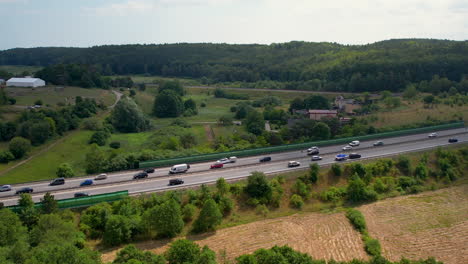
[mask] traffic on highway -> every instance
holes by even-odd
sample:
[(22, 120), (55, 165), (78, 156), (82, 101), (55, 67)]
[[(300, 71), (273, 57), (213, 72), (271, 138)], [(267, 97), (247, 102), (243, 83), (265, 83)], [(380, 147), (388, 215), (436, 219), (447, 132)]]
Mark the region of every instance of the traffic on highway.
[[(51, 192), (59, 199), (72, 198), (79, 192), (84, 192), (88, 195), (99, 194), (123, 190), (128, 190), (130, 194), (170, 189), (175, 185), (187, 186), (213, 182), (218, 178), (233, 179), (246, 177), (253, 171), (261, 171), (265, 173), (275, 173), (295, 169), (308, 168), (310, 163), (316, 162), (320, 165), (326, 165), (336, 162), (351, 160), (379, 157), (451, 144), (468, 141), (468, 134), (466, 128), (461, 128), (436, 132), (428, 134), (421, 134), (368, 141), (353, 141), (348, 144), (349, 150), (344, 150), (342, 145), (327, 146), (320, 148), (312, 146), (309, 149), (242, 158), (228, 157), (216, 161), (192, 164), (176, 164), (169, 168), (148, 168), (136, 171), (127, 171), (109, 174), (102, 174), (86, 177), (64, 179), (60, 178), (45, 182), (38, 182), (13, 185), (4, 185), (0, 187), (0, 202), (7, 206), (16, 204), (18, 198), (17, 191), (32, 193), (34, 201), (39, 201), (45, 192)], [(177, 180), (170, 182), (172, 173), (178, 175)], [(215, 164), (216, 170), (212, 170)]]

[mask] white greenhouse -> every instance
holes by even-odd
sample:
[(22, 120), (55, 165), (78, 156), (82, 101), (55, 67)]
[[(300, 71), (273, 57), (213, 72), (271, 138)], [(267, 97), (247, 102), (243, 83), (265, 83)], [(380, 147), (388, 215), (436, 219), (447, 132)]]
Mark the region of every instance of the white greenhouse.
[(41, 79), (37, 78), (31, 78), (27, 77), (25, 78), (11, 78), (7, 81), (6, 85), (9, 87), (38, 87), (45, 86), (45, 81)]

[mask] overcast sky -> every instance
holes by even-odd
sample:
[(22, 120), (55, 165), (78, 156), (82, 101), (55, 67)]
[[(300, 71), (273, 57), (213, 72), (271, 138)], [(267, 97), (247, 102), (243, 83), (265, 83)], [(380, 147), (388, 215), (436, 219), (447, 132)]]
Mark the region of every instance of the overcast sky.
[(346, 44), (364, 44), (394, 38), (430, 38), (460, 40), (468, 40), (468, 0), (0, 0), (0, 50), (19, 47), (58, 46), (86, 47), (98, 45), (113, 44), (199, 42), (228, 43), (261, 43), (266, 44), (284, 42), (295, 40), (318, 42), (325, 41)]

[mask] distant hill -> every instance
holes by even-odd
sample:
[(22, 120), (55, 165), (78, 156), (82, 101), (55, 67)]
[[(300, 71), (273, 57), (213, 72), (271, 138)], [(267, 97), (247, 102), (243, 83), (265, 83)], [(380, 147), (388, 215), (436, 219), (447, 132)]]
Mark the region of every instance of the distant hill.
[(344, 45), (333, 43), (294, 42), (266, 45), (251, 44), (247, 45), (215, 44), (203, 43), (189, 44), (185, 43), (153, 45), (110, 45), (87, 48), (58, 48), (54, 47), (32, 48), (17, 48), (0, 52), (0, 65), (20, 65), (45, 66), (64, 63), (85, 64), (94, 65), (104, 75), (144, 74), (177, 77), (203, 78), (207, 82), (282, 82), (285, 89), (298, 89), (302, 86), (314, 90), (349, 91), (371, 91), (388, 90), (397, 91), (403, 89), (407, 83), (433, 79), (434, 74), (459, 82), (468, 71), (468, 41), (458, 41), (423, 39), (396, 39), (373, 43), (368, 45)]

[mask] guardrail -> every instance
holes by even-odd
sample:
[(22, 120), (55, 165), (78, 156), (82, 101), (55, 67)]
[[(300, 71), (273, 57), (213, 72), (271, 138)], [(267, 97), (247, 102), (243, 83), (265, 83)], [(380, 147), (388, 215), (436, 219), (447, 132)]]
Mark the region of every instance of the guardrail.
[[(60, 209), (65, 209), (83, 207), (91, 206), (92, 205), (103, 202), (110, 202), (119, 200), (123, 199), (128, 196), (128, 192), (127, 190), (121, 191), (103, 194), (94, 195), (85, 197), (76, 198), (72, 198), (57, 200), (59, 210)], [(13, 206), (6, 207), (17, 213), (21, 208), (20, 206), (17, 205)], [(39, 209), (42, 205), (42, 201), (38, 203), (35, 203), (35, 207)]]
[(464, 122), (458, 122), (454, 123), (440, 125), (411, 129), (388, 132), (374, 134), (362, 136), (350, 137), (331, 140), (316, 141), (268, 147), (234, 151), (205, 154), (186, 157), (188, 156), (168, 159), (139, 162), (139, 168), (155, 167), (159, 167), (183, 163), (190, 163), (207, 161), (232, 156), (243, 157), (250, 156), (295, 150), (305, 149), (311, 146), (322, 146), (348, 143), (353, 140), (368, 140), (407, 135), (442, 130), (458, 128), (464, 127)]

